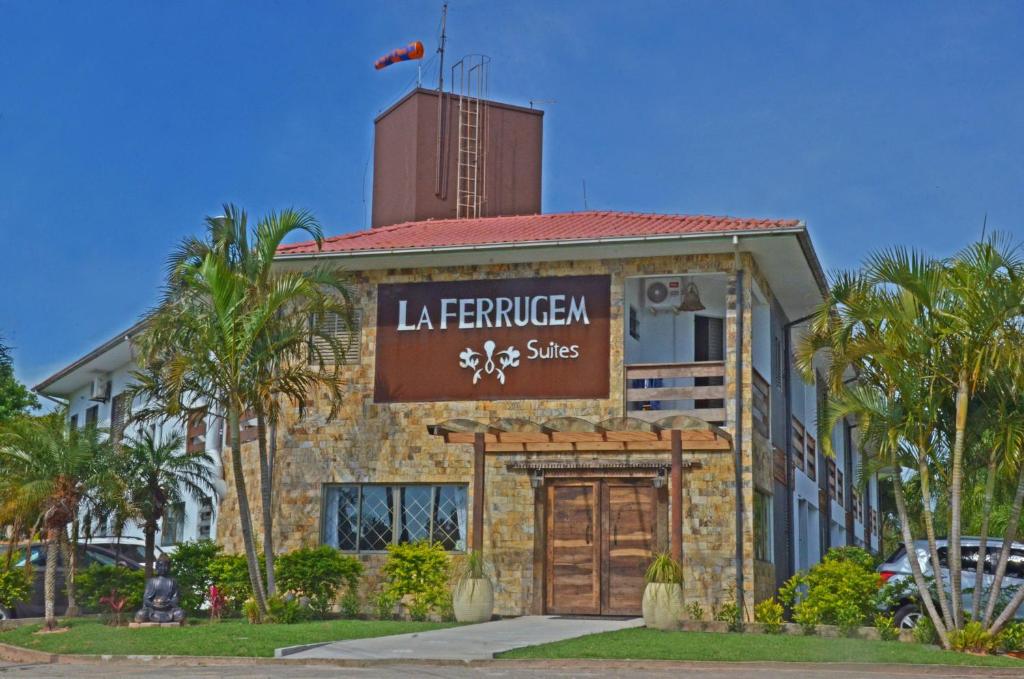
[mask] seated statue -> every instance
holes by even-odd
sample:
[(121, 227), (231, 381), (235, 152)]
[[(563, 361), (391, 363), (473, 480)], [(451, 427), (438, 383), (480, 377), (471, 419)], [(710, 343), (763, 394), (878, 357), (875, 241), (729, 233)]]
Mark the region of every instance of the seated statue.
[(135, 615), (135, 621), (142, 623), (179, 623), (183, 621), (185, 616), (184, 612), (179, 606), (179, 589), (176, 580), (169, 576), (170, 566), (170, 559), (164, 554), (157, 559), (155, 566), (156, 575), (146, 581), (143, 597), (143, 608)]

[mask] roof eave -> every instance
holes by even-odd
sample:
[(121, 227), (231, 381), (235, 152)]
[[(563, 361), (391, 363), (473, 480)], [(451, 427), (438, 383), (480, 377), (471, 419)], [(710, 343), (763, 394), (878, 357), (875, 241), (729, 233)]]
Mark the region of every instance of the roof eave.
[(46, 391), (50, 386), (115, 348), (123, 342), (129, 340), (145, 326), (147, 320), (143, 319), (132, 326), (94, 349), (33, 387), (33, 391), (46, 396), (53, 395)]

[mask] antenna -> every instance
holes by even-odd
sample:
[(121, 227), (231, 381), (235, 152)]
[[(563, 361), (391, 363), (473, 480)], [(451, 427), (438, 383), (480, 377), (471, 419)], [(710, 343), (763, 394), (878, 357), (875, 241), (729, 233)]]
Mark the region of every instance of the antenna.
[(446, 22), (448, 2), (444, 2), (442, 7), (441, 28), (441, 32), (437, 52), (439, 56), (438, 84), (437, 89), (439, 94), (443, 92), (444, 59), (446, 44)]
[(986, 211), (983, 218), (983, 222), (981, 234), (981, 241), (985, 241), (985, 236), (987, 224), (987, 211)]
[(444, 58), (446, 42), (446, 22), (448, 2), (444, 2), (442, 7), (441, 32), (437, 53), (439, 54), (439, 65), (437, 95), (438, 99), (437, 122), (436, 150), (435, 195), (444, 201), (447, 192), (444, 174), (445, 166), (442, 156), (442, 151), (446, 149), (444, 135), (447, 124), (443, 88)]
[(585, 179), (582, 180), (583, 201), (585, 210), (589, 210), (587, 198), (586, 183)]

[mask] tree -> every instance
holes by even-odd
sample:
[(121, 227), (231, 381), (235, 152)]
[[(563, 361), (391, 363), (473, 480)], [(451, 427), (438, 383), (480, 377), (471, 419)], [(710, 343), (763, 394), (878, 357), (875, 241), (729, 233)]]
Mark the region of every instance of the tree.
[(38, 398), (15, 378), (12, 358), (10, 354), (10, 348), (4, 344), (2, 336), (0, 336), (0, 422), (6, 421), (31, 409), (39, 407)]
[(199, 501), (213, 492), (212, 479), (212, 459), (205, 453), (186, 454), (183, 435), (175, 433), (158, 442), (153, 429), (147, 427), (140, 435), (126, 437), (121, 445), (117, 463), (117, 476), (120, 480), (120, 488), (130, 509), (142, 522), (145, 539), (145, 577), (151, 577), (155, 558), (155, 535), (168, 507), (183, 500), (185, 493)]
[[(40, 417), (20, 416), (6, 423), (0, 433), (0, 496), (6, 506), (18, 506), (37, 517), (36, 522), (45, 531), (47, 546), (44, 586), (46, 626), (51, 630), (56, 626), (55, 605), (55, 579), (59, 551), (67, 546), (69, 525), (77, 517), (82, 503), (101, 486), (110, 475), (112, 456), (111, 445), (105, 434), (96, 428), (68, 429), (64, 411), (57, 411)], [(71, 548), (66, 579), (70, 611), (74, 606), (75, 550)]]
[[(818, 357), (828, 361), (830, 396), (818, 424), (827, 430), (844, 417), (855, 417), (861, 426), (862, 443), (877, 469), (888, 470), (904, 542), (912, 543), (915, 521), (926, 535), (933, 573), (942, 572), (937, 546), (937, 524), (948, 528), (949, 581), (934, 579), (938, 609), (916, 559), (910, 559), (919, 595), (945, 646), (950, 632), (963, 627), (960, 548), (965, 480), (972, 489), (981, 537), (980, 572), (990, 525), (989, 517), (999, 483), (1020, 456), (1022, 404), (1016, 385), (1021, 385), (1021, 310), (1024, 267), (1009, 244), (996, 237), (969, 247), (950, 260), (933, 260), (898, 248), (872, 256), (860, 271), (835, 276), (828, 296), (799, 345), (798, 361), (807, 375)], [(1012, 534), (1021, 517), (1019, 511), (1008, 519), (1008, 530), (1000, 560), (1003, 571)], [(983, 592), (974, 592), (972, 614), (978, 615)], [(990, 611), (999, 593), (997, 586), (989, 592), (988, 607)], [(988, 630), (996, 634), (1001, 623), (998, 619)], [(948, 507), (948, 513), (936, 515), (936, 507)], [(829, 436), (820, 439), (829, 447)]]
[[(269, 581), (273, 575), (272, 509), (273, 457), (265, 436), (266, 423), (276, 424), (281, 410), (280, 399), (305, 400), (314, 388), (328, 391), (333, 413), (343, 391), (338, 367), (345, 351), (336, 338), (321, 331), (315, 320), (331, 314), (350, 319), (351, 311), (344, 276), (335, 269), (319, 266), (300, 271), (273, 269), (273, 257), (284, 238), (300, 230), (312, 235), (319, 245), (322, 240), (321, 228), (307, 212), (289, 210), (262, 218), (250, 236), (245, 213), (232, 206), (224, 206), (225, 215), (207, 219), (207, 239), (187, 239), (169, 260), (167, 289), (160, 305), (149, 317), (139, 343), (146, 369), (138, 372), (137, 396), (165, 405), (165, 415), (179, 417), (197, 402), (204, 402), (226, 418), (230, 444), (231, 464), (250, 579), (257, 605), (265, 611), (265, 594), (256, 556), (242, 458), (240, 418), (251, 409), (262, 419), (258, 446), (264, 526), (264, 543)], [(311, 335), (319, 338), (311, 355)], [(328, 358), (335, 358), (333, 370), (327, 367)]]

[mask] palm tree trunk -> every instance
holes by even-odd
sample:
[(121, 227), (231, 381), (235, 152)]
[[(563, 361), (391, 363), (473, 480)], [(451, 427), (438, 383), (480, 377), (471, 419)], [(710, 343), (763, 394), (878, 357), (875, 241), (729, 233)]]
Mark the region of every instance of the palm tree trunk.
[(145, 559), (144, 574), (146, 579), (153, 577), (153, 573), (155, 561), (155, 535), (157, 528), (157, 521), (155, 516), (147, 517), (144, 529), (144, 537), (145, 543), (144, 547), (145, 553)]
[(257, 419), (257, 433), (260, 463), (260, 480), (263, 527), (263, 545), (265, 561), (267, 592), (268, 596), (274, 596), (276, 592), (273, 533), (273, 515), (272, 494), (273, 478), (269, 458), (266, 421), (262, 405), (256, 407)]
[(974, 620), (980, 619), (982, 594), (984, 587), (984, 569), (986, 558), (990, 514), (995, 488), (997, 460), (996, 448), (992, 448), (988, 465), (985, 489), (983, 501), (982, 522), (980, 532), (978, 561), (976, 567), (975, 584), (973, 593), (971, 615)]
[(76, 592), (77, 562), (77, 547), (78, 521), (77, 516), (72, 522), (72, 538), (69, 542), (65, 532), (61, 530), (60, 539), (64, 557), (65, 571), (65, 583), (67, 599), (67, 608), (65, 614), (67, 618), (75, 617), (79, 615)]
[(921, 457), (919, 457), (919, 469), (925, 529), (928, 542), (929, 552), (932, 565), (932, 572), (936, 574), (935, 580), (939, 605), (945, 624), (948, 628), (955, 627), (945, 592), (945, 587), (941, 577), (941, 563), (938, 553), (931, 499), (930, 486), (930, 472), (923, 456), (924, 448), (921, 448)]
[(229, 424), (231, 436), (231, 454), (232, 468), (245, 554), (254, 598), (261, 614), (265, 615), (267, 611), (265, 594), (254, 543), (250, 510), (244, 476), (241, 454), (241, 430), (238, 409), (232, 406), (229, 410)]
[(44, 605), (45, 627), (49, 630), (55, 629), (57, 625), (55, 606), (56, 584), (56, 572), (59, 555), (59, 532), (61, 528), (50, 527), (47, 532), (47, 554), (44, 578)]
[(894, 495), (901, 526), (903, 541), (906, 547), (909, 561), (916, 586), (922, 602), (934, 625), (943, 647), (948, 650), (950, 646), (944, 621), (936, 609), (919, 563), (911, 532), (904, 491), (899, 474), (901, 469), (897, 466), (893, 473)]
[[(952, 457), (950, 493), (950, 525), (948, 566), (950, 571), (951, 601), (953, 620), (957, 629), (962, 625), (961, 574), (961, 503), (963, 470), (962, 469), (968, 411), (969, 390), (967, 370), (962, 368), (959, 378), (956, 400), (956, 429)], [(942, 576), (936, 573), (936, 579)]]
[(1018, 482), (1008, 524), (1005, 533), (999, 559), (991, 588), (991, 592), (986, 607), (983, 624), (988, 626), (992, 618), (998, 600), (1009, 559), (1012, 543), (1015, 540), (1024, 502), (1024, 463), (1021, 463), (1018, 472)]

